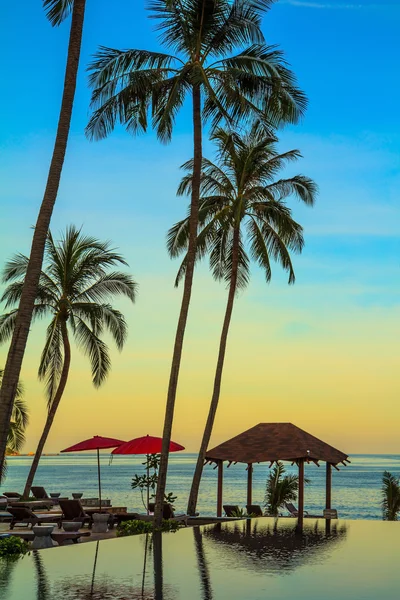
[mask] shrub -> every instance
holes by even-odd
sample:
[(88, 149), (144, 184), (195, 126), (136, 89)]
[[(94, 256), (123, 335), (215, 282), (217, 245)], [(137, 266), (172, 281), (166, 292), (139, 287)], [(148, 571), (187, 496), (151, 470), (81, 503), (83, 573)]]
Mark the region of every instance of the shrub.
[[(151, 533), (154, 531), (153, 522), (148, 521), (136, 520), (129, 521), (122, 522), (117, 528), (117, 532), (116, 533), (117, 537), (121, 537), (133, 535), (137, 535), (147, 533)], [(171, 520), (163, 520), (161, 528), (156, 528), (156, 531), (169, 532), (175, 532), (183, 526), (183, 523), (177, 521)]]
[(140, 535), (138, 534), (148, 533), (153, 531), (153, 526), (152, 522), (145, 521), (139, 520), (132, 520), (123, 522), (118, 525), (116, 534), (118, 538), (119, 537), (134, 535)]
[(25, 541), (20, 538), (15, 536), (0, 539), (0, 558), (17, 558), (20, 556), (25, 554), (28, 550), (28, 545)]
[(157, 530), (159, 530), (163, 532), (172, 532), (174, 533), (184, 526), (185, 525), (181, 522), (173, 520), (164, 520), (163, 519), (161, 528)]

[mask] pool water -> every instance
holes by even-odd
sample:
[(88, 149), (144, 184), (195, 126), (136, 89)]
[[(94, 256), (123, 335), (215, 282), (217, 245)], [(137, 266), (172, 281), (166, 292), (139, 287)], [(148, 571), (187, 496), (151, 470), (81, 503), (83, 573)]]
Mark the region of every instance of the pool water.
[(302, 534), (296, 533), (296, 520), (282, 518), (277, 524), (273, 519), (262, 518), (184, 529), (176, 533), (135, 536), (34, 552), (14, 563), (0, 562), (0, 600), (59, 600), (220, 600), (306, 600), (398, 600), (400, 579), (399, 563), (400, 523), (365, 521), (332, 521), (329, 532), (323, 520), (306, 520)]

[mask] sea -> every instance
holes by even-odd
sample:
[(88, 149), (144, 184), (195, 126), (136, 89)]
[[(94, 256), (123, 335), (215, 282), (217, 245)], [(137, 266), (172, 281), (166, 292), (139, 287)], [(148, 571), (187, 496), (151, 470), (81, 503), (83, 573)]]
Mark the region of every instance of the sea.
[[(382, 473), (387, 470), (400, 478), (400, 455), (351, 455), (351, 465), (339, 467), (340, 471), (332, 470), (332, 508), (336, 508), (341, 519), (382, 519), (381, 503)], [(71, 497), (72, 493), (82, 493), (84, 497), (98, 497), (97, 459), (95, 454), (87, 453), (42, 456), (34, 484), (44, 486), (48, 493), (59, 493), (63, 496)], [(139, 491), (130, 489), (133, 475), (144, 473), (143, 456), (113, 456), (101, 453), (102, 497), (111, 499), (113, 506), (123, 506), (142, 513), (144, 509)], [(177, 496), (175, 504), (177, 512), (185, 511), (196, 459), (196, 454), (176, 453), (170, 455), (167, 490)], [(224, 467), (224, 481), (223, 496), (224, 504), (236, 504), (244, 508), (246, 504), (247, 484), (246, 465), (238, 464)], [(320, 468), (313, 464), (306, 465), (305, 474), (309, 481), (305, 490), (305, 508), (311, 514), (321, 514), (325, 504), (325, 466), (322, 462)], [(204, 469), (197, 509), (201, 515), (216, 515), (217, 470), (208, 464)], [(0, 492), (14, 491), (22, 492), (32, 457), (8, 457), (8, 472)], [(267, 464), (255, 464), (253, 476), (253, 504), (263, 504), (269, 468)], [(287, 473), (297, 472), (294, 467), (287, 465)]]

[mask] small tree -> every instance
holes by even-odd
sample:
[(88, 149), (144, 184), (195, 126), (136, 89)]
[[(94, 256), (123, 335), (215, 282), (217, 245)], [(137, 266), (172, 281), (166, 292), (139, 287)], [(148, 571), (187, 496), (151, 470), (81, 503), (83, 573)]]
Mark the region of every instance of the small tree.
[[(279, 461), (273, 467), (267, 480), (264, 505), (269, 515), (277, 517), (279, 513), (279, 509), (284, 507), (286, 502), (292, 502), (297, 500), (299, 485), (299, 479), (298, 475), (285, 475), (286, 470), (283, 463)], [(305, 483), (309, 483), (309, 479), (304, 479)]]
[(392, 521), (397, 521), (400, 513), (400, 479), (386, 470), (383, 475), (381, 492), (382, 496), (381, 504), (383, 515), (383, 520)]
[[(144, 466), (146, 473), (141, 475), (135, 474), (130, 485), (133, 490), (139, 490), (141, 495), (141, 499), (144, 507), (147, 512), (149, 504), (149, 500), (155, 498), (155, 492), (158, 481), (158, 473), (160, 464), (161, 456), (160, 454), (150, 454), (146, 456), (146, 460), (141, 464)], [(164, 501), (173, 506), (174, 503), (177, 497), (171, 492), (164, 495)], [(149, 473), (151, 469), (153, 472)]]

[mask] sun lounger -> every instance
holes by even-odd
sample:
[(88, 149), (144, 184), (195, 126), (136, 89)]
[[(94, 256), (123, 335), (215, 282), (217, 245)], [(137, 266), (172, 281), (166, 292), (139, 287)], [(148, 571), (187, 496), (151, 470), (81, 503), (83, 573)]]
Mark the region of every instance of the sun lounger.
[(323, 518), (328, 519), (338, 519), (338, 513), (336, 509), (324, 509), (323, 514)]
[(246, 508), (247, 514), (251, 514), (259, 517), (265, 516), (264, 515), (263, 511), (260, 505), (246, 505)]
[(39, 500), (51, 500), (44, 487), (40, 486), (31, 486), (31, 491), (34, 497)]
[(29, 501), (17, 500), (9, 499), (9, 506), (20, 508), (27, 508), (31, 510), (37, 510), (41, 511), (46, 510), (50, 510), (54, 507), (54, 503), (52, 501), (44, 500), (35, 500)]
[(3, 492), (3, 496), (8, 497), (6, 498), (17, 500), (21, 498), (23, 496), (19, 493), (15, 492)]
[(223, 505), (223, 508), (226, 516), (229, 517), (234, 517), (239, 515), (240, 510), (238, 505)]
[(24, 526), (35, 525), (39, 525), (47, 523), (56, 523), (60, 525), (61, 519), (61, 515), (52, 515), (36, 514), (28, 508), (22, 507), (8, 507), (7, 511), (9, 512), (12, 517), (10, 525), (10, 530), (14, 529), (15, 525), (20, 524)]
[[(286, 508), (289, 512), (292, 517), (298, 518), (299, 514), (298, 510), (296, 508), (292, 503), (285, 503)], [(323, 515), (312, 515), (308, 513), (305, 509), (304, 513), (304, 517), (307, 518), (323, 518)]]
[(74, 521), (82, 521), (83, 526), (86, 522), (91, 528), (93, 522), (93, 518), (83, 510), (80, 500), (64, 500), (60, 499), (59, 502), (60, 507), (63, 514), (63, 520)]
[[(175, 514), (172, 506), (168, 503), (164, 503), (163, 508), (163, 520), (172, 520), (182, 522), (187, 526), (187, 522), (189, 517), (185, 514)], [(154, 521), (155, 504), (150, 502), (148, 506), (150, 514), (147, 515), (143, 514), (137, 514), (136, 519), (141, 520), (150, 521)]]

